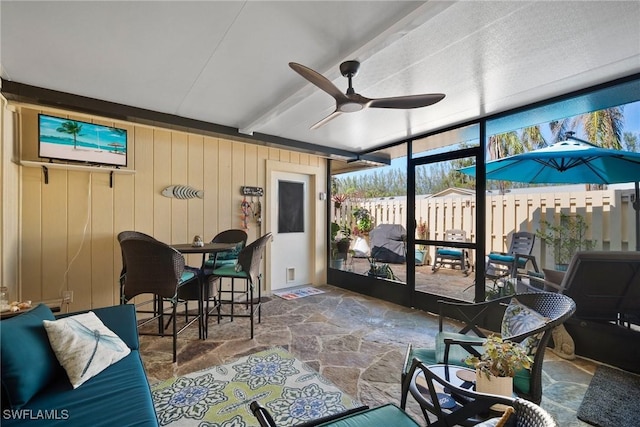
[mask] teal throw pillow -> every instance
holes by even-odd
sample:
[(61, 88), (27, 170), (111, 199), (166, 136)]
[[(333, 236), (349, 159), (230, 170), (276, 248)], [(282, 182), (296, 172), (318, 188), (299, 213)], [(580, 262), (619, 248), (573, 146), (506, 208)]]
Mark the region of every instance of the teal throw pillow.
[(27, 403), (32, 397), (49, 384), (51, 380), (62, 372), (61, 368), (51, 347), (42, 320), (56, 320), (48, 305), (40, 304), (36, 308), (12, 318), (2, 321), (0, 328), (0, 346), (1, 380), (3, 389), (9, 401), (10, 408), (19, 409)]
[[(238, 242), (234, 249), (218, 253), (216, 258), (215, 259), (220, 260), (232, 260), (237, 259), (240, 252), (243, 248), (244, 247), (244, 243), (242, 242)], [(214, 259), (214, 257), (213, 253), (211, 256), (210, 254), (210, 259)]]

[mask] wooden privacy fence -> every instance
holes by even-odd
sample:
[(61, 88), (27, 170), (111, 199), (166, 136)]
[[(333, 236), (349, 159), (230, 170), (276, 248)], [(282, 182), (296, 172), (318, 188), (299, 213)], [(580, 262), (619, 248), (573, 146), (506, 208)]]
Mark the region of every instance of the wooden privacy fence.
[[(558, 223), (560, 213), (583, 215), (589, 227), (586, 238), (595, 241), (594, 250), (636, 250), (636, 219), (632, 201), (633, 189), (562, 192), (536, 192), (486, 196), (486, 251), (507, 251), (511, 233), (519, 231), (537, 232), (541, 221), (545, 220), (551, 223)], [(477, 215), (474, 196), (447, 195), (442, 197), (416, 196), (416, 221), (426, 223), (428, 240), (442, 240), (447, 229), (464, 229), (470, 241), (476, 241), (475, 219)], [(374, 225), (385, 224), (402, 224), (406, 229), (406, 196), (392, 198), (366, 199), (361, 202), (346, 201), (337, 209), (333, 205), (334, 221), (340, 224), (355, 225), (350, 212), (356, 207), (367, 208), (374, 219)], [(532, 254), (536, 257), (539, 267), (554, 268), (553, 248), (537, 238)], [(433, 259), (434, 247), (428, 249), (428, 259)], [(475, 262), (475, 254), (471, 254), (472, 262)]]

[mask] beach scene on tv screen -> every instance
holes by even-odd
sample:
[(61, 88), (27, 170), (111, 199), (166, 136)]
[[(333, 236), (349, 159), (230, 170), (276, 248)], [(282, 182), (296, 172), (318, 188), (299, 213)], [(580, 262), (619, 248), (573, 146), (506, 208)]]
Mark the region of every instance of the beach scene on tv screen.
[(126, 166), (127, 160), (127, 130), (50, 116), (40, 115), (39, 124), (40, 145), (39, 150), (39, 156), (43, 158), (59, 159), (97, 164), (102, 164)]

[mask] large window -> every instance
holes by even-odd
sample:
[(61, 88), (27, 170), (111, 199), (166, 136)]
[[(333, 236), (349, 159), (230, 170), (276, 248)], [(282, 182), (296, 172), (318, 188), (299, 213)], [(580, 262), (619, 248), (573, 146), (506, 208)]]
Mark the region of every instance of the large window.
[[(617, 150), (640, 152), (640, 81), (636, 76), (548, 102), (534, 105), (405, 141), (400, 144), (358, 156), (360, 161), (349, 163), (331, 162), (331, 186), (332, 258), (342, 258), (327, 275), (330, 283), (423, 309), (433, 309), (438, 298), (475, 301), (494, 296), (509, 282), (491, 277), (489, 254), (509, 251), (514, 232), (527, 232), (536, 236), (528, 261), (518, 267), (516, 282), (532, 272), (556, 268), (556, 239), (545, 239), (545, 234), (568, 224), (579, 224), (578, 230), (579, 248), (607, 250), (633, 250), (639, 242), (640, 212), (634, 209), (634, 183), (640, 181), (640, 173), (628, 175), (628, 182), (607, 185), (584, 182), (567, 185), (523, 182), (515, 179), (483, 179), (491, 170), (489, 162), (522, 153), (536, 151), (567, 138)], [(347, 240), (348, 246), (338, 249), (337, 240)], [(375, 230), (387, 227), (379, 241)]]
[(389, 149), (376, 151), (365, 156), (358, 162), (341, 164), (334, 161), (331, 179), (331, 225), (332, 259), (342, 259), (342, 261), (329, 263), (331, 267), (398, 283), (406, 283), (406, 211), (407, 169), (406, 144), (402, 144)]

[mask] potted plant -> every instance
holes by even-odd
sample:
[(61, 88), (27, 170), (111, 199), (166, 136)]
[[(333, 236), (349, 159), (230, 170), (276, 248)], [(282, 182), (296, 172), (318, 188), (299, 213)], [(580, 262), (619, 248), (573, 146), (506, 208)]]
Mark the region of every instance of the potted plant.
[(377, 255), (372, 253), (367, 259), (369, 262), (369, 269), (367, 273), (368, 276), (376, 277), (381, 278), (393, 280), (398, 280), (393, 271), (389, 265), (389, 264), (377, 261), (375, 255)]
[(486, 393), (502, 395), (511, 397), (513, 388), (513, 377), (518, 370), (525, 369), (530, 369), (532, 362), (531, 358), (528, 356), (525, 348), (519, 344), (508, 340), (504, 340), (497, 335), (490, 335), (483, 344), (483, 352), (480, 357), (470, 356), (465, 359), (465, 363), (476, 368), (476, 391)]
[(331, 199), (334, 203), (335, 210), (336, 209), (340, 209), (343, 203), (345, 203), (348, 199), (348, 195), (344, 194), (334, 194)]
[(334, 260), (340, 259), (342, 261), (346, 260), (351, 240), (350, 229), (346, 226), (342, 226), (332, 221), (331, 226), (331, 259)]
[(365, 235), (369, 233), (373, 227), (373, 219), (370, 213), (367, 209), (360, 207), (353, 210), (352, 214), (355, 220), (355, 225), (357, 230), (359, 234)]
[(587, 239), (586, 236), (588, 225), (582, 216), (578, 214), (572, 215), (561, 213), (559, 223), (553, 224), (544, 220), (540, 222), (544, 229), (536, 231), (536, 234), (545, 244), (553, 246), (555, 264), (557, 270), (566, 271), (568, 265), (573, 256), (577, 251), (594, 249), (595, 241)]
[(517, 279), (507, 278), (505, 279), (501, 279), (493, 283), (493, 286), (487, 288), (485, 292), (485, 296), (487, 301), (492, 300), (499, 298), (516, 294)]
[(330, 268), (338, 269), (342, 269), (344, 264), (344, 258), (341, 257), (336, 246), (332, 243), (331, 253), (330, 264)]

